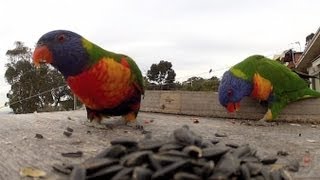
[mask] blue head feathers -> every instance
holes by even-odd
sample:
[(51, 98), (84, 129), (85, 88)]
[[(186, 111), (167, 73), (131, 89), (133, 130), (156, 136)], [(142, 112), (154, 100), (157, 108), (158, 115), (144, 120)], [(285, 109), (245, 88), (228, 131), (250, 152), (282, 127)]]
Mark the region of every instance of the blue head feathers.
[(38, 58), (48, 57), (44, 62), (51, 63), (55, 67), (66, 77), (76, 75), (83, 71), (85, 69), (88, 62), (88, 54), (86, 50), (82, 44), (82, 37), (79, 35), (73, 32), (65, 30), (57, 30), (46, 33), (39, 40), (36, 47), (34, 55), (34, 61), (38, 60), (39, 62), (44, 61)]
[(229, 103), (239, 103), (244, 96), (250, 96), (251, 93), (253, 88), (251, 83), (250, 82), (237, 77), (233, 75), (230, 71), (226, 71), (223, 76), (219, 86), (219, 98), (220, 104), (226, 107), (227, 107)]

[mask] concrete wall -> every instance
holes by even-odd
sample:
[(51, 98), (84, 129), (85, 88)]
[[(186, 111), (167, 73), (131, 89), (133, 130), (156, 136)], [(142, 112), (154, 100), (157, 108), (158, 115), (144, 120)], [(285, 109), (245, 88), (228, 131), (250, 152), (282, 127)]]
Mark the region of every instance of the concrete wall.
[[(262, 118), (266, 111), (266, 108), (261, 106), (257, 101), (250, 98), (246, 98), (241, 101), (240, 111), (233, 113), (228, 113), (224, 107), (219, 104), (217, 92), (204, 92), (182, 91), (146, 91), (144, 99), (142, 100), (141, 111), (152, 112), (166, 113), (187, 115), (204, 116), (224, 118), (247, 119), (253, 119), (257, 120)], [(285, 108), (277, 119), (280, 120), (294, 122), (320, 122), (320, 99), (308, 99), (306, 100), (300, 101), (290, 104)]]

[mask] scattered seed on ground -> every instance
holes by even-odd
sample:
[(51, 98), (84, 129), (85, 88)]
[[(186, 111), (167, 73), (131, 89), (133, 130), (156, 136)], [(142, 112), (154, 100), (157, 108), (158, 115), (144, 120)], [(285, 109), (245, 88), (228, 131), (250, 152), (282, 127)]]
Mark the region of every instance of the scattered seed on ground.
[(223, 133), (215, 133), (215, 136), (218, 137), (227, 137), (227, 134)]
[(74, 130), (72, 128), (68, 127), (65, 129), (69, 132), (73, 132)]
[(81, 151), (77, 151), (75, 152), (71, 152), (61, 153), (62, 156), (66, 157), (70, 157), (75, 158), (82, 157), (83, 156), (83, 152)]
[[(217, 137), (225, 137), (225, 134), (215, 134), (216, 137), (206, 138), (200, 136), (194, 132), (187, 126), (184, 126), (173, 131), (172, 135), (161, 139), (154, 139), (151, 135), (139, 141), (126, 137), (122, 137), (112, 140), (108, 147), (92, 157), (79, 164), (75, 164), (71, 167), (54, 165), (53, 168), (60, 173), (70, 174), (70, 179), (162, 179), (239, 179), (270, 179), (270, 177), (277, 179), (288, 179), (290, 175), (289, 171), (298, 171), (299, 167), (299, 162), (295, 161), (289, 161), (286, 165), (280, 164), (276, 164), (277, 160), (276, 156), (269, 155), (264, 158), (258, 157), (256, 149), (251, 148), (249, 144), (241, 145), (230, 143), (225, 143), (222, 139), (216, 140)], [(64, 153), (64, 156), (71, 157), (81, 157), (83, 152), (73, 152), (69, 153)], [(279, 167), (275, 169), (272, 167)]]
[(288, 156), (290, 154), (286, 151), (281, 150), (277, 152), (277, 155), (282, 156)]
[(38, 134), (38, 132), (35, 136), (35, 138), (39, 139), (43, 139), (44, 138), (42, 134)]
[(70, 137), (72, 134), (72, 132), (66, 131), (63, 132), (63, 133), (65, 136)]
[(199, 120), (198, 119), (194, 119), (193, 122), (193, 123), (198, 124), (199, 122)]

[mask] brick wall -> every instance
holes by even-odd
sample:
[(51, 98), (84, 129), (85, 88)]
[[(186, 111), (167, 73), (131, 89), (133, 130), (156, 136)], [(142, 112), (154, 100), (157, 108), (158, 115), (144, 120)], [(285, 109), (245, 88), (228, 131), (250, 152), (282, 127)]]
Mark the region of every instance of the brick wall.
[[(262, 118), (266, 111), (266, 108), (261, 106), (257, 101), (250, 98), (246, 98), (241, 101), (241, 106), (240, 111), (233, 113), (228, 113), (225, 108), (220, 105), (218, 99), (218, 94), (215, 92), (204, 92), (182, 91), (146, 91), (145, 96), (142, 100), (141, 111), (166, 113), (187, 115), (204, 116), (224, 118), (247, 119), (253, 119), (257, 120)], [(308, 99), (306, 100), (300, 101), (290, 104), (285, 108), (277, 119), (280, 120), (294, 122), (320, 122), (320, 99)]]

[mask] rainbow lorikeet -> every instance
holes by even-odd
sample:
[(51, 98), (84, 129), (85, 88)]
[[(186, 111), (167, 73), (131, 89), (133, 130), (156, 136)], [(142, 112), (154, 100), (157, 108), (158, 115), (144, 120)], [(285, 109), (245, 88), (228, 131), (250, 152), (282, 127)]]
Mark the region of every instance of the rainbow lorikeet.
[(229, 70), (224, 73), (219, 88), (219, 98), (220, 104), (226, 107), (229, 112), (233, 112), (239, 109), (241, 99), (246, 96), (250, 96), (262, 102), (267, 102), (268, 110), (260, 122), (270, 121), (274, 120), (288, 103), (307, 98), (320, 97), (320, 93), (309, 88), (307, 82), (299, 77), (298, 75), (285, 66), (277, 62), (260, 55), (255, 55), (247, 58), (241, 62), (235, 65)]
[(73, 92), (86, 107), (87, 112), (87, 116), (90, 121), (94, 120), (100, 123), (103, 116), (123, 116), (126, 122), (135, 122), (140, 106), (141, 97), (144, 93), (143, 78), (140, 70), (135, 62), (128, 56), (111, 52), (103, 49), (79, 35), (73, 32), (65, 30), (56, 30), (44, 34), (38, 41), (33, 54), (33, 61), (38, 67), (40, 63), (49, 63), (62, 73), (65, 78), (67, 83)]

